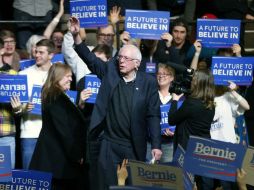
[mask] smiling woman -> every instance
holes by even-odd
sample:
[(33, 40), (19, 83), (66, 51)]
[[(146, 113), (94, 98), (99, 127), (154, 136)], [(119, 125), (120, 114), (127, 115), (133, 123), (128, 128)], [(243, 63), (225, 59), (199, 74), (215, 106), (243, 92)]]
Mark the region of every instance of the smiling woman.
[(82, 114), (72, 102), (68, 96), (64, 93), (70, 88), (71, 76), (71, 70), (70, 66), (60, 63), (53, 64), (49, 71), (47, 79), (42, 89), (42, 129), (36, 145), (36, 146), (29, 169), (49, 172), (53, 174), (52, 187), (53, 190), (77, 189), (76, 184), (78, 184), (77, 179), (80, 179), (81, 171), (81, 166), (85, 158), (85, 149), (86, 135), (85, 122)]

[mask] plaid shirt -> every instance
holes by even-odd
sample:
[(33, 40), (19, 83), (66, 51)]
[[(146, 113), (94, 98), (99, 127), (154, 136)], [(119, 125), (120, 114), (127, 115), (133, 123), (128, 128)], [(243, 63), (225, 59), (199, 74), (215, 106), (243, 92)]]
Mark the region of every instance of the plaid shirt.
[[(14, 117), (12, 110), (11, 104), (9, 103), (0, 103), (0, 137), (7, 136), (15, 135), (16, 130), (15, 126)], [(0, 74), (14, 74), (16, 73), (12, 70), (9, 70), (9, 71), (2, 73), (4, 72), (0, 72)]]

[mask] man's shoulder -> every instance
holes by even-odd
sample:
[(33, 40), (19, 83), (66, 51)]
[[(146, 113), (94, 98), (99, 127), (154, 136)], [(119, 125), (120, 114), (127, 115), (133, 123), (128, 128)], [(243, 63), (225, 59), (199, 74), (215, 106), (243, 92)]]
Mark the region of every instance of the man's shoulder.
[(36, 69), (35, 70), (36, 66), (37, 65), (33, 65), (19, 72), (19, 74), (29, 74), (31, 72), (35, 71)]

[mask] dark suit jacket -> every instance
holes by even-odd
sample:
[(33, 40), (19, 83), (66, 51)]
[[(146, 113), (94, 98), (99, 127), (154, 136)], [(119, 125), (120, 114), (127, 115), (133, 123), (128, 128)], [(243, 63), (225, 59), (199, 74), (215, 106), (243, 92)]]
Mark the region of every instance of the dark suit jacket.
[(65, 94), (60, 94), (56, 99), (50, 103), (43, 103), (42, 108), (42, 129), (38, 139), (34, 153), (31, 160), (30, 169), (48, 172), (52, 173), (54, 178), (62, 179), (67, 178), (75, 178), (79, 174), (80, 166), (77, 162), (82, 158), (84, 158), (85, 152), (85, 144), (86, 136), (84, 120), (82, 115), (73, 103), (69, 99)]
[[(132, 108), (131, 117), (131, 127), (130, 125), (133, 146), (138, 160), (145, 160), (146, 152), (147, 134), (149, 130), (151, 136), (151, 140), (152, 148), (156, 148), (160, 149), (161, 140), (160, 129), (160, 102), (158, 94), (158, 89), (157, 82), (154, 77), (142, 72), (137, 72), (135, 83), (135, 88), (133, 96)], [(85, 62), (91, 71), (97, 75), (102, 81), (100, 88), (93, 111), (89, 128), (89, 133), (91, 133), (102, 123), (105, 118), (107, 111), (109, 103), (111, 100), (113, 93), (121, 78), (118, 68), (118, 62), (115, 57), (113, 58), (106, 64), (98, 58), (92, 53), (89, 50), (83, 43), (76, 46), (76, 50), (79, 55)]]

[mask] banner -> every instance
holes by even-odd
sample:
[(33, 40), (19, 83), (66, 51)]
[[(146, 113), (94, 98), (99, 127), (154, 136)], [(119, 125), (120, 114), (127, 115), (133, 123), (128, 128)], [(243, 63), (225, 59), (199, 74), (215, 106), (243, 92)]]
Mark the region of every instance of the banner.
[(11, 102), (10, 101), (12, 96), (19, 96), (21, 102), (28, 102), (28, 95), (27, 80), (27, 76), (25, 75), (12, 75), (0, 74), (0, 102), (5, 103)]
[(51, 182), (52, 174), (50, 173), (36, 171), (22, 170), (13, 170), (12, 173), (12, 177), (10, 181), (11, 182), (4, 183), (0, 183), (0, 190), (50, 190), (51, 188)]
[(84, 28), (88, 28), (102, 26), (106, 26), (108, 25), (107, 8), (107, 1), (105, 0), (70, 0), (70, 13), (71, 15), (76, 17), (79, 18), (80, 22), (80, 26)]
[(246, 183), (250, 185), (254, 186), (254, 147), (248, 147), (243, 161), (242, 167), (247, 174), (245, 178)]
[(188, 142), (187, 149), (185, 154), (184, 169), (188, 172), (195, 174), (212, 178), (219, 179), (227, 181), (236, 181), (236, 169), (241, 167), (243, 158), (245, 154), (245, 149), (242, 145), (223, 142), (210, 139), (206, 139), (204, 138), (191, 136)]
[(36, 85), (34, 85), (32, 91), (31, 99), (31, 103), (35, 104), (34, 105), (34, 107), (31, 111), (31, 113), (37, 115), (41, 115), (41, 94), (42, 86)]
[(178, 144), (176, 151), (174, 154), (173, 160), (173, 164), (177, 166), (178, 167), (183, 169), (183, 173), (184, 187), (185, 190), (193, 190), (194, 185), (195, 183), (194, 179), (194, 175), (190, 174), (192, 173), (186, 172), (183, 168), (185, 155), (185, 151), (182, 147), (182, 146)]
[(88, 75), (86, 75), (84, 79), (85, 81), (85, 89), (90, 89), (92, 91), (92, 95), (85, 101), (88, 103), (92, 103), (94, 104), (96, 100), (97, 94), (98, 94), (101, 83), (101, 81), (96, 75), (90, 74)]
[(253, 70), (254, 61), (254, 57), (223, 57), (217, 56), (219, 57), (214, 56), (216, 57), (212, 57), (212, 68), (211, 68), (214, 78), (214, 80), (215, 84), (220, 85), (224, 85), (228, 86), (229, 85), (228, 81), (232, 81), (238, 85), (245, 85), (249, 86), (252, 82)]
[(61, 54), (54, 54), (53, 58), (51, 60), (52, 64), (53, 64), (58, 62), (64, 64), (64, 55), (60, 53)]
[(233, 44), (239, 44), (240, 39), (240, 35), (241, 21), (239, 20), (219, 19), (198, 19), (197, 22), (197, 39), (201, 40), (202, 46), (205, 47), (223, 48), (232, 47)]
[(125, 30), (129, 32), (132, 38), (151, 39), (155, 39), (160, 40), (163, 33), (169, 32), (170, 17), (170, 13), (169, 12), (161, 11), (154, 11), (134, 10), (128, 10), (127, 8), (125, 15)]
[[(161, 116), (161, 120), (160, 124), (161, 128), (161, 134), (164, 134), (166, 130), (166, 128), (169, 128), (171, 132), (175, 133), (173, 132), (175, 132), (175, 127), (177, 126), (172, 126), (168, 124), (168, 113), (171, 106), (171, 103), (168, 104), (160, 105)], [(181, 105), (182, 105), (183, 101), (178, 101), (177, 104), (178, 109)]]
[(181, 189), (183, 189), (182, 169), (176, 167), (164, 165), (154, 164), (149, 164), (142, 162), (131, 160), (130, 160), (128, 164), (129, 164), (131, 177), (132, 185), (137, 186), (144, 186), (159, 187), (172, 189), (176, 190)]
[[(0, 146), (0, 183), (2, 182), (6, 182), (11, 181), (12, 177), (11, 160), (10, 146)], [(0, 185), (0, 189), (2, 189), (1, 187)]]

